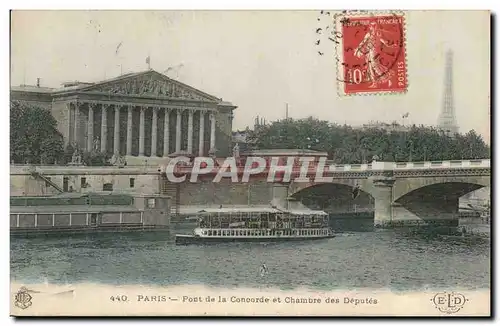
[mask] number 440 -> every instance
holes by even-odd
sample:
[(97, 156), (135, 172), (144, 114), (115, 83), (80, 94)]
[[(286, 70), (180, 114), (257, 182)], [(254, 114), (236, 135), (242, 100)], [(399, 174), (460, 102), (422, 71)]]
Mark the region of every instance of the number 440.
[(124, 302), (128, 301), (128, 297), (125, 295), (118, 295), (116, 296), (112, 296), (110, 297), (110, 301), (117, 302)]

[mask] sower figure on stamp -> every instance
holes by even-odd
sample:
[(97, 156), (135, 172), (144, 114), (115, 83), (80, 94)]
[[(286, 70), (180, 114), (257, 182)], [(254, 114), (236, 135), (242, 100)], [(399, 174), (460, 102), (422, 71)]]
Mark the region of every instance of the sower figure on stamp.
[(394, 48), (398, 45), (388, 41), (384, 37), (384, 33), (394, 33), (394, 32), (385, 30), (378, 27), (378, 26), (375, 22), (371, 22), (369, 26), (369, 30), (355, 50), (354, 55), (359, 58), (364, 56), (367, 68), (368, 79), (373, 83), (368, 88), (373, 88), (377, 87), (378, 83), (387, 82), (389, 87), (391, 87), (391, 79), (393, 72), (382, 63), (379, 52), (383, 47)]

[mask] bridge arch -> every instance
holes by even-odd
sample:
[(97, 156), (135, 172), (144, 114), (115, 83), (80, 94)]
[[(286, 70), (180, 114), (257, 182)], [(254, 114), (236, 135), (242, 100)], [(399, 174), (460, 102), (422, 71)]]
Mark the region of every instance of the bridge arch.
[(361, 183), (358, 183), (359, 189), (358, 195), (353, 199), (353, 190), (356, 185), (356, 182), (351, 182), (341, 183), (333, 182), (331, 183), (311, 183), (304, 187), (295, 187), (289, 190), (289, 196), (301, 201), (305, 205), (311, 208), (322, 209), (329, 207), (329, 211), (336, 211), (344, 213), (351, 211), (356, 211), (365, 210), (372, 211), (374, 206), (374, 199), (370, 193), (366, 191)]
[(311, 188), (309, 191), (316, 189), (320, 189), (317, 187), (328, 187), (324, 185), (336, 186), (340, 188), (346, 187), (352, 190), (354, 187), (358, 186), (360, 190), (368, 194), (373, 197), (374, 189), (372, 182), (367, 179), (362, 179), (351, 178), (347, 179), (335, 179), (331, 182), (316, 182), (312, 181), (308, 182), (291, 182), (288, 189), (288, 193), (292, 198), (304, 191)]
[(490, 186), (491, 182), (490, 176), (458, 176), (453, 177), (438, 177), (418, 178), (398, 179), (394, 185), (393, 190), (393, 202), (404, 202), (409, 197), (432, 196), (437, 197), (442, 196), (458, 198), (468, 193), (484, 187)]

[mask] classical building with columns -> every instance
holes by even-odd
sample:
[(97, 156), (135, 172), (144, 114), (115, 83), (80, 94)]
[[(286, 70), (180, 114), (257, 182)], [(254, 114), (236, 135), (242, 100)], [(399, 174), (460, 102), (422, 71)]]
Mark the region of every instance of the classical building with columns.
[(96, 150), (121, 155), (133, 160), (150, 160), (167, 156), (173, 153), (190, 153), (194, 155), (205, 156), (215, 148), (217, 156), (229, 156), (231, 151), (232, 124), (234, 105), (152, 70), (127, 74), (115, 78), (95, 83), (73, 82), (64, 83), (61, 88), (52, 88), (24, 85), (11, 87), (11, 100), (14, 100), (44, 107), (50, 110), (57, 121), (58, 129), (62, 134), (66, 144), (76, 144), (79, 148), (87, 151)]

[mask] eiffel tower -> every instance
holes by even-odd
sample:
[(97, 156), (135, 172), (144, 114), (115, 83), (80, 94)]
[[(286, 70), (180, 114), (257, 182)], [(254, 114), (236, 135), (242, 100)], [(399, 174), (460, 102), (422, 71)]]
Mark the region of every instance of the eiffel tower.
[(455, 116), (455, 111), (453, 97), (453, 53), (450, 49), (446, 53), (446, 64), (445, 69), (444, 90), (442, 111), (441, 112), (438, 119), (438, 128), (443, 131), (447, 134), (452, 136), (459, 131)]

